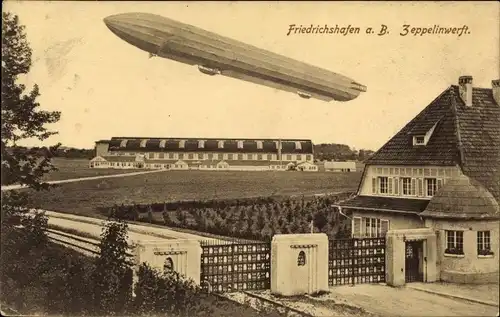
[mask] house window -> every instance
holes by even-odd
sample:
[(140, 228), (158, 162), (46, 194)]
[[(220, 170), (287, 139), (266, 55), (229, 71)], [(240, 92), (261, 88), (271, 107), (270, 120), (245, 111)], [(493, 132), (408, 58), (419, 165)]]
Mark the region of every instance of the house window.
[(154, 159), (155, 157), (155, 153), (148, 153), (148, 158), (150, 159)]
[(411, 195), (412, 187), (412, 179), (410, 178), (405, 178), (407, 177), (403, 178), (402, 179), (402, 195)]
[(296, 155), (296, 159), (297, 161), (301, 161), (302, 159), (302, 155)]
[(425, 143), (425, 137), (423, 136), (414, 136), (414, 145), (424, 145)]
[(238, 154), (238, 160), (243, 160), (243, 154)]
[(184, 154), (182, 153), (179, 154), (179, 159), (184, 159)]
[(164, 159), (164, 153), (159, 153), (158, 155), (159, 159)]
[(221, 160), (223, 159), (223, 154), (218, 154), (218, 159)]
[(288, 154), (287, 156), (286, 154), (286, 160), (291, 161), (292, 159), (292, 155)]
[(252, 160), (253, 159), (253, 155), (251, 154), (247, 154), (247, 158), (248, 160)]
[(188, 155), (188, 159), (193, 159), (194, 158), (194, 154), (190, 153)]
[(309, 161), (311, 160), (311, 155), (306, 155), (306, 160)]
[(478, 231), (477, 234), (477, 247), (478, 255), (489, 255), (494, 254), (491, 252), (490, 235), (490, 231)]
[(379, 193), (383, 194), (387, 194), (388, 192), (388, 178), (386, 177), (380, 177), (378, 178), (379, 184)]
[(208, 159), (211, 160), (213, 159), (213, 154), (211, 153), (208, 154)]
[(430, 197), (434, 196), (437, 190), (437, 179), (433, 178), (427, 178), (426, 180), (425, 178), (426, 184), (426, 195)]
[(447, 243), (445, 253), (450, 254), (464, 254), (463, 249), (463, 231), (448, 231), (447, 229), (446, 234)]
[(272, 154), (267, 154), (267, 160), (272, 160)]
[(389, 229), (389, 221), (384, 219), (363, 217), (354, 217), (352, 221), (352, 233), (353, 237), (383, 237)]
[(174, 157), (174, 153), (169, 153), (169, 155), (168, 155), (170, 159), (173, 159)]
[(233, 160), (233, 154), (231, 153), (229, 154), (228, 155), (228, 160)]
[(257, 155), (257, 160), (262, 160), (262, 155), (260, 154)]
[(204, 154), (202, 153), (198, 153), (198, 159), (202, 160), (204, 158)]

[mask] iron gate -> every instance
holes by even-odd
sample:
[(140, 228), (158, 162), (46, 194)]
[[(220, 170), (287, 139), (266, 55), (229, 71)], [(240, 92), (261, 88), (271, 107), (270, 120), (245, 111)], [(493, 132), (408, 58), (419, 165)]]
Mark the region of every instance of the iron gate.
[(385, 282), (385, 237), (379, 238), (365, 238), (337, 239), (329, 241), (329, 269), (328, 280), (330, 286), (351, 284), (370, 283), (378, 283)]
[(231, 244), (209, 245), (202, 245), (201, 266), (201, 282), (202, 286), (205, 290), (209, 289), (214, 292), (227, 292), (245, 290), (258, 290), (270, 288), (271, 242), (260, 242), (258, 243), (243, 243)]

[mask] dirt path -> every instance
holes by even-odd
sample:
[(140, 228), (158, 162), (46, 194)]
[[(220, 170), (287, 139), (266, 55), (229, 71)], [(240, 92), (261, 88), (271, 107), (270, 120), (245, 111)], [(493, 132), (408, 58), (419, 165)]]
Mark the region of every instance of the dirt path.
[(348, 303), (362, 308), (369, 312), (383, 316), (491, 316), (496, 316), (498, 308), (477, 303), (474, 303), (427, 293), (406, 287), (400, 287), (396, 288), (383, 285), (370, 284), (352, 286), (343, 286), (333, 287), (330, 289), (331, 293), (325, 296), (322, 296), (321, 300), (337, 299), (341, 299)]
[[(48, 181), (45, 183), (51, 184), (68, 183), (73, 182), (77, 182), (81, 181), (101, 179), (110, 178), (123, 177), (154, 173), (164, 172), (168, 170), (148, 170), (150, 171), (146, 171), (127, 173), (121, 174), (103, 175), (97, 176), (85, 177), (70, 179), (52, 181)], [(26, 188), (26, 186), (22, 185), (10, 185), (6, 186), (2, 186), (1, 189), (3, 191), (19, 189)]]

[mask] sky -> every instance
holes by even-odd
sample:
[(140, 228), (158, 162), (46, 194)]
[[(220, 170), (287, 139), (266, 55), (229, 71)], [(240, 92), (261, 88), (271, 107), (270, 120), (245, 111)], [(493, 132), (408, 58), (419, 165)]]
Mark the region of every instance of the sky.
[[(310, 138), (315, 143), (343, 143), (352, 147), (377, 150), (445, 89), (458, 81), (460, 75), (473, 75), (474, 86), (491, 88), (491, 80), (500, 78), (499, 25), (500, 3), (496, 2), (265, 2), (62, 2), (4, 1), (3, 10), (17, 14), (26, 31), (33, 53), (33, 65), (30, 73), (20, 80), (29, 86), (39, 84), (41, 95), (38, 100), (42, 109), (62, 111), (61, 120), (49, 128), (60, 132), (43, 143), (31, 139), (23, 144), (29, 146), (50, 145), (60, 142), (67, 147), (92, 148), (96, 140), (108, 139), (114, 136), (248, 138)], [(122, 41), (107, 29), (103, 21), (106, 16), (127, 12), (146, 12), (158, 14), (347, 76), (368, 87), (366, 92), (350, 102), (327, 102), (301, 98), (294, 94), (226, 77), (202, 75), (195, 67), (162, 58), (149, 58), (147, 53)], [(303, 34), (287, 35), (290, 24), (303, 25), (353, 26), (362, 29), (360, 34)], [(411, 27), (468, 27), (470, 34), (446, 35), (401, 36), (405, 24)], [(372, 26), (377, 33), (383, 23), (390, 32), (384, 36), (368, 35), (363, 30)]]

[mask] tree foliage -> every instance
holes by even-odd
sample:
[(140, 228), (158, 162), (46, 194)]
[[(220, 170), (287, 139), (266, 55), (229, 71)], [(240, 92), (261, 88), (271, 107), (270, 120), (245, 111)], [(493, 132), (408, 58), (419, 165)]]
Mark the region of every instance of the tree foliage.
[(40, 109), (40, 105), (36, 100), (40, 93), (36, 83), (30, 92), (24, 84), (19, 83), (20, 76), (28, 74), (32, 64), (32, 52), (27, 39), (24, 26), (19, 24), (19, 16), (6, 12), (2, 12), (2, 69), (1, 112), (2, 117), (1, 140), (2, 168), (2, 185), (18, 183), (37, 188), (41, 187), (40, 178), (47, 172), (53, 169), (49, 158), (38, 151), (34, 152), (24, 148), (18, 148), (17, 144), (20, 140), (34, 138), (42, 141), (57, 133), (48, 130), (46, 125), (57, 122), (60, 118), (60, 112), (45, 111)]

